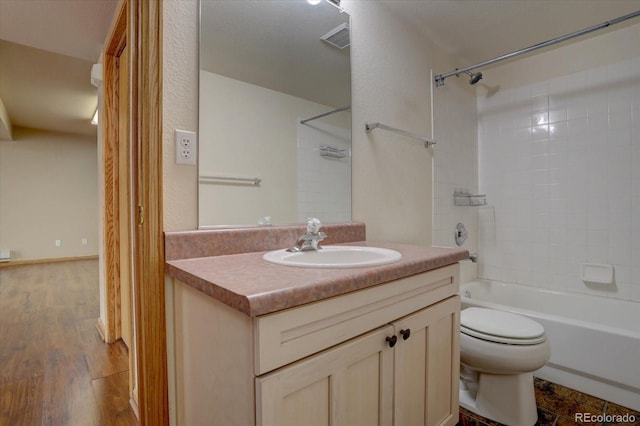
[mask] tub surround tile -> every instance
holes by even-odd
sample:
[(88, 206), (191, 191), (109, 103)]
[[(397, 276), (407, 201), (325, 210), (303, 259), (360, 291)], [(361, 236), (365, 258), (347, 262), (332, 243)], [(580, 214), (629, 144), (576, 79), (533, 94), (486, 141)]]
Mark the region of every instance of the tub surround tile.
[[(639, 241), (640, 205), (638, 198), (640, 159), (636, 132), (640, 127), (640, 94), (636, 82), (640, 75), (639, 59), (634, 57), (564, 76), (559, 80), (552, 78), (540, 83), (547, 86), (547, 94), (538, 94), (535, 88), (538, 83), (505, 90), (490, 98), (478, 97), (478, 165), (479, 193), (488, 193), (497, 218), (491, 229), (483, 226), (483, 210), (478, 210), (480, 225), (478, 238), (482, 278), (506, 281), (515, 274), (517, 283), (627, 300), (638, 300), (640, 275), (634, 272), (633, 241)], [(595, 288), (585, 285), (580, 279), (580, 265), (587, 262), (615, 264), (617, 286)], [(511, 247), (515, 240), (522, 247), (535, 245), (534, 265), (548, 265), (549, 269), (533, 270), (531, 264), (506, 261), (514, 254)], [(488, 250), (498, 255), (503, 262), (491, 262), (487, 255)], [(555, 270), (558, 265), (565, 265), (561, 271)]]
[[(165, 233), (165, 260), (170, 261), (174, 260), (265, 251), (286, 248), (294, 245), (297, 240), (306, 230), (306, 224), (297, 225), (264, 227), (223, 229), (170, 232)], [(347, 223), (343, 224), (331, 224), (323, 225), (322, 230), (327, 234), (327, 238), (323, 241), (323, 245), (361, 241), (366, 240), (366, 229), (364, 223)]]
[[(262, 259), (264, 252), (274, 248), (283, 248), (282, 243), (249, 253), (174, 260), (168, 261), (166, 271), (169, 275), (230, 306), (250, 316), (262, 315), (362, 289), (452, 264), (468, 257), (468, 250), (361, 241), (355, 241), (348, 245), (373, 246), (398, 250), (402, 255), (402, 259), (396, 263), (374, 267), (335, 269), (301, 268), (271, 264)], [(295, 233), (297, 239), (300, 228)]]

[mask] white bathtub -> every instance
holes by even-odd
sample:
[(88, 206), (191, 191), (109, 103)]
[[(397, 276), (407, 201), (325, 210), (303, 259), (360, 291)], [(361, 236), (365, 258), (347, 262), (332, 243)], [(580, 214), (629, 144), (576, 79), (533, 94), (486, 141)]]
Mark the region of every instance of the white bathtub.
[(541, 323), (544, 327), (551, 345), (551, 358), (546, 366), (533, 374), (538, 377), (605, 399), (636, 410), (640, 410), (640, 303), (600, 297), (546, 290), (533, 287), (495, 281), (476, 280), (461, 284), (462, 307), (477, 306), (504, 310), (525, 315)]

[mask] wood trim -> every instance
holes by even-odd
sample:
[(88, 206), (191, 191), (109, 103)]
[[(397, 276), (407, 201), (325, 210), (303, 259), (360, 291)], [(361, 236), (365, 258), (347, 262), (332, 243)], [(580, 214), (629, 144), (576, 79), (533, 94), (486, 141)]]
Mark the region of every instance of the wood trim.
[(120, 259), (120, 248), (119, 161), (120, 133), (119, 110), (119, 56), (126, 45), (127, 39), (128, 2), (123, 0), (119, 4), (105, 47), (105, 53), (103, 58), (104, 66), (103, 93), (103, 119), (99, 121), (102, 128), (104, 179), (103, 219), (103, 253), (106, 306), (104, 330), (105, 342), (112, 343), (121, 337)]
[[(162, 198), (162, 128), (161, 76), (162, 1), (121, 0), (105, 51), (105, 102), (118, 102), (112, 95), (117, 92), (117, 80), (107, 83), (115, 68), (115, 62), (110, 59), (117, 57), (125, 45), (129, 45), (130, 61), (130, 82), (129, 91), (131, 112), (130, 127), (133, 205), (145, 211), (141, 216), (143, 223), (133, 230), (133, 255), (134, 264), (132, 288), (134, 303), (133, 307), (137, 395), (137, 403), (140, 425), (167, 425), (169, 420), (166, 341), (166, 329), (164, 283), (164, 254)], [(105, 209), (105, 224), (109, 224), (115, 235), (105, 234), (105, 259), (107, 272), (114, 283), (119, 277), (119, 256), (112, 250), (117, 243), (119, 224), (116, 219), (118, 208), (113, 175), (117, 167), (117, 153), (111, 143), (105, 149), (105, 164), (112, 168), (110, 176), (105, 168)], [(108, 296), (109, 316), (119, 321), (119, 283)], [(104, 135), (111, 131), (113, 136), (109, 141), (118, 141), (118, 128), (115, 116), (105, 122)], [(110, 338), (118, 334), (118, 328), (109, 324)], [(116, 35), (125, 33), (126, 37), (124, 41)]]
[(89, 260), (98, 259), (98, 255), (91, 255), (87, 256), (79, 256), (56, 258), (33, 259), (23, 260), (14, 260), (0, 263), (0, 269), (3, 268), (15, 266), (30, 265), (36, 264), (51, 263), (72, 261), (81, 260)]
[(119, 208), (118, 203), (119, 199), (117, 195), (118, 181), (118, 163), (117, 147), (118, 141), (118, 118), (114, 111), (118, 103), (117, 99), (118, 93), (117, 89), (118, 81), (117, 59), (109, 54), (104, 56), (104, 91), (103, 100), (104, 104), (102, 125), (103, 129), (103, 150), (104, 182), (103, 217), (103, 257), (106, 301), (105, 324), (105, 334), (106, 342), (111, 343), (118, 339), (119, 297), (120, 283), (118, 241), (118, 235), (119, 223), (117, 213)]
[(121, 0), (118, 6), (109, 36), (106, 42), (103, 60), (105, 69), (104, 82), (103, 164), (105, 169), (104, 234), (106, 305), (105, 323), (102, 332), (105, 341), (110, 343), (122, 338), (128, 348), (129, 368), (129, 390), (130, 400), (135, 402), (137, 378), (136, 374), (135, 345), (131, 345), (131, 319), (134, 315), (133, 309), (130, 305), (131, 293), (130, 267), (133, 242), (130, 233), (131, 221), (130, 202), (130, 172), (130, 135), (129, 130), (132, 113), (129, 105), (130, 93), (131, 71), (129, 65), (130, 9), (128, 0)]
[(132, 68), (132, 132), (134, 179), (134, 203), (142, 209), (135, 233), (135, 271), (134, 288), (138, 384), (138, 402), (141, 425), (168, 425), (169, 419), (167, 369), (164, 267), (163, 212), (162, 197), (162, 44), (162, 1), (129, 0), (132, 14), (130, 43), (133, 47), (131, 56)]
[(119, 234), (119, 250), (120, 294), (120, 335), (127, 347), (131, 349), (132, 341), (131, 272), (131, 259), (132, 245), (131, 228), (132, 224), (131, 219), (131, 166), (130, 161), (131, 153), (129, 135), (129, 117), (130, 113), (129, 100), (129, 79), (123, 77), (129, 69), (128, 64), (129, 50), (125, 45), (119, 56), (120, 77), (119, 82), (119, 105), (118, 109), (119, 121), (118, 171), (119, 221), (119, 229), (115, 231)]
[(128, 0), (119, 0), (119, 2), (111, 26), (107, 39), (107, 44), (105, 47), (105, 54), (113, 56), (118, 56), (126, 43), (128, 10)]

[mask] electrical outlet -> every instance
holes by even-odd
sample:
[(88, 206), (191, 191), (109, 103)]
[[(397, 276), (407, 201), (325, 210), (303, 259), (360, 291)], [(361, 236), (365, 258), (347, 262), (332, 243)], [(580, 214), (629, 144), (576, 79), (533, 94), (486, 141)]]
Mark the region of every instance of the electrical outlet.
[(197, 141), (196, 133), (182, 130), (176, 130), (175, 133), (176, 159), (176, 163), (179, 164), (196, 165)]
[(61, 240), (55, 240), (55, 246), (57, 247), (61, 247)]
[(81, 243), (82, 241), (82, 245), (87, 245), (88, 243), (88, 239), (86, 238), (82, 238)]

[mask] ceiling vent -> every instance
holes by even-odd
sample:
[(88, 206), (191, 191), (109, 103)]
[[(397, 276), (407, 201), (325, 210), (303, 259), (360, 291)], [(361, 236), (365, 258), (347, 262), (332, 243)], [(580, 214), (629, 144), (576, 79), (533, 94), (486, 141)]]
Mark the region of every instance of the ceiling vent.
[(348, 24), (344, 23), (322, 36), (320, 39), (340, 49), (344, 49), (350, 45), (350, 33)]

